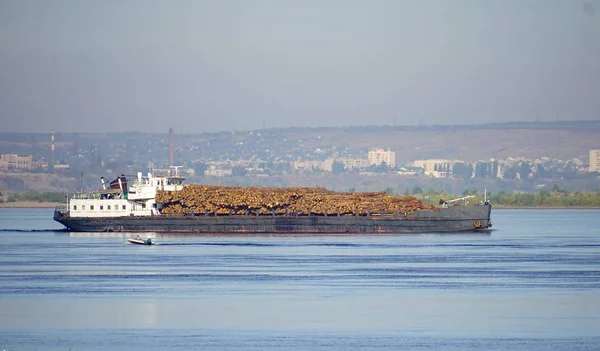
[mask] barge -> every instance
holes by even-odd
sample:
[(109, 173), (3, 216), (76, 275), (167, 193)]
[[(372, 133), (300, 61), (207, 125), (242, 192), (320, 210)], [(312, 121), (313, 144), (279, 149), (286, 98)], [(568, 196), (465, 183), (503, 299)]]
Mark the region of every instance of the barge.
[[(159, 176), (138, 174), (133, 180), (120, 176), (108, 185), (101, 179), (102, 189), (96, 192), (72, 194), (66, 205), (57, 207), (54, 212), (54, 220), (64, 225), (68, 230), (76, 232), (145, 232), (168, 233), (221, 233), (226, 234), (247, 233), (373, 234), (430, 233), (487, 232), (491, 226), (491, 205), (487, 200), (474, 204), (467, 203), (474, 197), (469, 196), (449, 201), (440, 201), (439, 207), (407, 211), (389, 210), (366, 210), (346, 212), (322, 210), (316, 211), (312, 210), (300, 211), (281, 206), (268, 211), (256, 210), (237, 211), (207, 208), (202, 211), (168, 211), (165, 204), (156, 201), (157, 193), (182, 192), (184, 178), (174, 175)], [(243, 188), (228, 189), (230, 194)], [(353, 199), (360, 199), (362, 194), (356, 193)], [(345, 193), (332, 193), (339, 198)], [(384, 198), (384, 202), (389, 204), (391, 200)], [(294, 193), (295, 199), (303, 196)], [(217, 196), (225, 196), (222, 190)], [(327, 196), (320, 195), (319, 200)]]

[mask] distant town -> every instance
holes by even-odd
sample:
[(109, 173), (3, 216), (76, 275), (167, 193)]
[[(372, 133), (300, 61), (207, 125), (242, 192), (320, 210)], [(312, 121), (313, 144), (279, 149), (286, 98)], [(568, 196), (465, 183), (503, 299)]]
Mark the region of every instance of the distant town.
[[(46, 134), (0, 133), (0, 191), (49, 190), (87, 191), (97, 188), (100, 175), (108, 178), (123, 174), (134, 175), (138, 172), (177, 172), (195, 183), (270, 186), (320, 186), (340, 191), (393, 189), (397, 193), (410, 193), (427, 188), (455, 192), (473, 188), (509, 192), (532, 192), (557, 184), (574, 192), (600, 189), (600, 122), (587, 122), (489, 125), (485, 126), (427, 127), (315, 128), (268, 129), (243, 132), (226, 132), (192, 135), (166, 130), (164, 134), (138, 133), (134, 132), (103, 134), (50, 132)], [(563, 136), (570, 133), (574, 143), (562, 144), (553, 135)], [(509, 143), (511, 133), (527, 138)], [(468, 144), (477, 138), (488, 141), (479, 146)], [(560, 158), (553, 155), (571, 152), (571, 158)], [(502, 136), (495, 142), (494, 135)]]

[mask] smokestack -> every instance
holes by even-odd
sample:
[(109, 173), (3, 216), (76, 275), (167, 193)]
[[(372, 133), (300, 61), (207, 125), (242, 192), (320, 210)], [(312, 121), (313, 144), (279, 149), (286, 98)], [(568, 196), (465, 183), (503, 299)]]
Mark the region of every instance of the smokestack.
[(174, 164), (174, 150), (173, 129), (171, 128), (169, 128), (169, 168), (173, 166)]
[(55, 163), (55, 139), (54, 130), (52, 130), (51, 135), (51, 162), (53, 166)]

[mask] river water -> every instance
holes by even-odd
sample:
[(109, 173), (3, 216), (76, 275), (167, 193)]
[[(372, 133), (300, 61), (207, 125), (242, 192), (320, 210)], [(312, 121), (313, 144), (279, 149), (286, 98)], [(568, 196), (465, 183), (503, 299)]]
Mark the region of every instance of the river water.
[(493, 210), (494, 231), (490, 234), (360, 235), (317, 236), (253, 236), (145, 235), (153, 238), (159, 245), (141, 246), (126, 243), (127, 235), (115, 233), (68, 233), (52, 220), (52, 209), (0, 209), (0, 350), (299, 350), (314, 349), (327, 350), (368, 349), (438, 350), (599, 350), (600, 342), (600, 210)]

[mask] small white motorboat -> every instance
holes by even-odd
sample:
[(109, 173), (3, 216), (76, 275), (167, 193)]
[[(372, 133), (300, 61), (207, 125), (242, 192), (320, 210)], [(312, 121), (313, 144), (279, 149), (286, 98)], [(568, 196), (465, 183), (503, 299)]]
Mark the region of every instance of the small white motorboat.
[(153, 245), (152, 239), (150, 238), (144, 239), (142, 238), (138, 235), (128, 238), (127, 240), (129, 243), (143, 245)]

